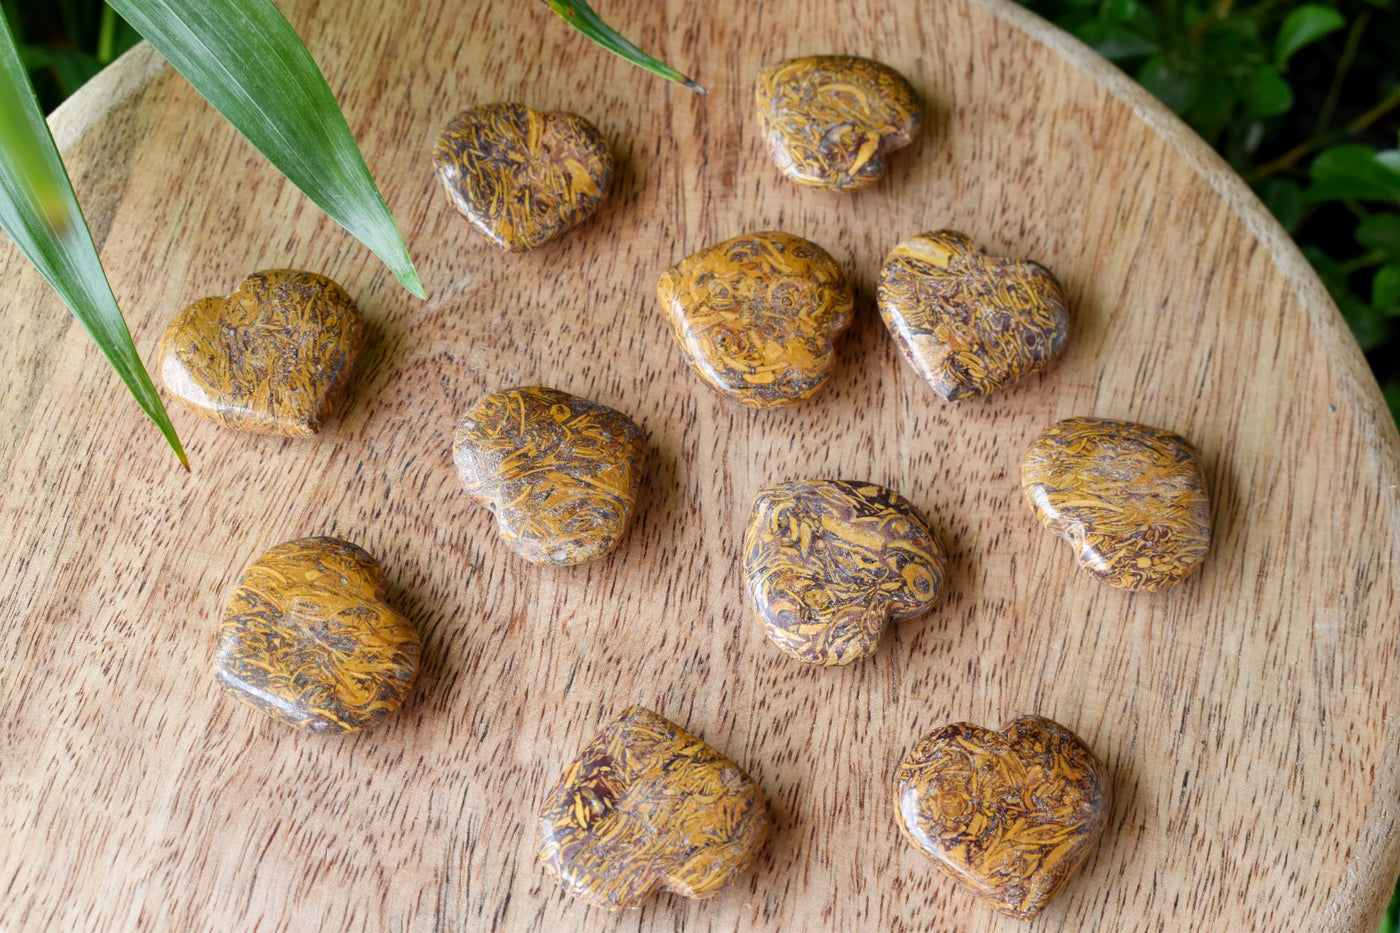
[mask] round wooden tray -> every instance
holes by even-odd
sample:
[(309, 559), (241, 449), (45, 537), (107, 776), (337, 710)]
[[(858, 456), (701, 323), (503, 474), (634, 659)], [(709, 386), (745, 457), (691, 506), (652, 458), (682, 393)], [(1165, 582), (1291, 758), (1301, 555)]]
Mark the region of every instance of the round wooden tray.
[[(230, 292), (251, 269), (292, 266), (330, 274), (358, 298), (372, 337), (350, 410), (312, 442), (247, 437), (174, 413), (195, 470), (186, 476), (55, 296), (7, 243), (0, 250), (6, 342), (0, 349), (0, 535), (0, 929), (179, 929), (1368, 930), (1400, 869), (1397, 435), (1357, 346), (1298, 252), (1237, 177), (1171, 115), (1086, 49), (1008, 2), (878, 3), (607, 0), (601, 11), (624, 32), (708, 85), (708, 98), (666, 84), (594, 48), (537, 4), (301, 0), (284, 5), (335, 89), (405, 235), (431, 297), (420, 303), (287, 183), (147, 48), (132, 52), (53, 118), (119, 299), (148, 362), (167, 318), (196, 297)], [(538, 867), (533, 819), (546, 788), (600, 725), (639, 701), (721, 747), (762, 781), (778, 827), (758, 866), (710, 902), (660, 895), (639, 914), (607, 915), (566, 898)], [(897, 759), (928, 730), (957, 719), (993, 726), (1027, 712), (1070, 725), (1109, 763), (1116, 802), (1102, 846), (1041, 918), (1028, 926), (992, 914), (898, 836), (890, 793)], [(347, 536), (383, 559), (393, 599), (421, 628), (427, 653), (417, 692), (397, 716), (365, 734), (334, 738), (296, 734), (219, 694), (210, 672), (217, 619), (243, 567), (270, 544), (317, 532)], [(808, 669), (776, 652), (746, 609), (738, 570), (741, 531), (753, 493), (765, 481), (818, 476), (869, 479), (897, 488), (927, 515), (952, 555), (948, 595), (930, 615), (896, 626), (873, 660), (837, 670)], [(551, 384), (628, 411), (649, 431), (652, 456), (638, 523), (615, 556), (570, 570), (527, 566), (498, 541), (490, 514), (469, 504), (451, 468), (450, 436), (458, 417), (480, 394), (519, 384)], [(856, 282), (859, 312), (827, 389), (789, 412), (734, 408), (694, 379), (674, 347), (653, 291), (661, 271), (696, 248), (741, 232), (779, 228), (813, 239), (834, 253)], [(1200, 447), (1213, 491), (1214, 550), (1199, 577), (1165, 593), (1136, 595), (1098, 585), (1035, 520), (1019, 493), (1018, 464), (1033, 436), (1056, 419), (1084, 413), (1177, 429)], [(1038, 258), (1064, 281), (1075, 312), (1069, 354), (1052, 372), (985, 401), (943, 405), (900, 360), (871, 306), (874, 274), (897, 239), (937, 227), (957, 227), (1000, 253)], [(429, 152), (440, 127), (463, 106), (500, 99), (580, 112), (599, 123), (621, 161), (613, 196), (594, 221), (555, 245), (525, 256), (502, 255), (455, 216), (433, 180)], [(750, 97), (760, 67), (786, 56), (819, 52), (868, 54), (905, 73), (928, 101), (926, 129), (876, 188), (847, 197), (800, 189), (779, 177), (764, 152)]]

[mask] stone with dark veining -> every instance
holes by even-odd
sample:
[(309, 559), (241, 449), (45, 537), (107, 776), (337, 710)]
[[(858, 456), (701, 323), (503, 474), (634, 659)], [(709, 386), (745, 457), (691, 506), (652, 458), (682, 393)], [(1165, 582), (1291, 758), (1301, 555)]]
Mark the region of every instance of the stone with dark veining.
[(296, 270), (271, 270), (252, 273), (227, 298), (205, 297), (178, 313), (166, 328), (160, 341), (159, 368), (165, 388), (182, 407), (205, 419), (247, 432), (309, 438), (339, 409), (352, 376), (354, 361), (362, 342), (363, 326), (355, 304), (343, 289), (325, 276)]
[(1039, 520), (1071, 545), (1080, 566), (1110, 585), (1137, 590), (1154, 590), (1175, 585), (1200, 570), (1211, 542), (1209, 497), (1199, 458), (1192, 445), (1176, 433), (1144, 425), (1089, 417), (1064, 419), (1042, 433), (1026, 453), (1021, 468), (1024, 494)]
[(755, 861), (768, 835), (770, 822), (761, 788), (739, 766), (697, 737), (648, 709), (633, 706), (587, 745), (550, 790), (537, 820), (541, 859), (548, 873), (569, 893), (595, 906), (613, 910), (640, 907), (658, 888), (696, 899), (714, 896)]
[(220, 627), (216, 657), (216, 678), (224, 688), (239, 699), (274, 718), (310, 732), (351, 732), (367, 727), (400, 707), (416, 680), (421, 652), (419, 636), (413, 624), (384, 601), (385, 579), (379, 564), (363, 548), (329, 536), (288, 541), (268, 550), (249, 566), (232, 595)]
[(829, 190), (854, 190), (870, 185), (884, 174), (887, 155), (909, 144), (918, 132), (922, 118), (922, 102), (905, 77), (883, 63), (850, 56), (826, 55), (789, 59), (762, 71), (756, 90), (756, 104), (771, 157), (783, 175), (803, 185)]
[(711, 387), (748, 407), (769, 408), (796, 404), (813, 396), (830, 377), (834, 359), (833, 339), (852, 321), (853, 291), (835, 260), (817, 244), (783, 232), (760, 232), (737, 237), (708, 247), (686, 258), (663, 275), (658, 286), (658, 299), (669, 315), (673, 335), (693, 370)]
[(1091, 854), (1105, 828), (1111, 808), (1111, 784), (1107, 770), (1082, 739), (1060, 724), (1038, 716), (1021, 716), (995, 732), (966, 722), (944, 726), (924, 738), (900, 763), (895, 777), (895, 808), (903, 835), (971, 892), (997, 910), (1023, 920), (1037, 916)]
[(744, 538), (744, 570), (751, 604), (773, 643), (791, 657), (813, 664), (840, 665), (873, 655), (889, 622), (926, 613), (940, 592), (946, 571), (946, 553), (909, 502), (893, 490), (867, 482), (824, 480), (773, 483), (758, 490)]
[(507, 251), (522, 252), (540, 247), (591, 217), (607, 194), (615, 167), (611, 151), (597, 127), (582, 117), (568, 112), (541, 112), (514, 103), (492, 103), (465, 110), (448, 123), (432, 154), (439, 183), (458, 212), (493, 243)]
[(458, 473), (471, 499), (493, 510), (501, 536), (521, 557), (538, 564), (575, 564), (605, 555), (618, 545), (630, 525), (637, 501), (645, 454), (643, 431), (625, 415), (605, 405), (549, 388), (525, 387), (488, 395), (471, 407), (458, 426), (454, 441), (454, 459)]
[(877, 293), (878, 308), (904, 359), (946, 402), (979, 397), (1007, 387), (1026, 376), (1046, 368), (1065, 352), (1069, 329), (1068, 309), (1061, 285), (1049, 271), (1034, 261), (990, 256), (966, 236), (953, 230), (923, 233), (897, 245), (881, 269)]

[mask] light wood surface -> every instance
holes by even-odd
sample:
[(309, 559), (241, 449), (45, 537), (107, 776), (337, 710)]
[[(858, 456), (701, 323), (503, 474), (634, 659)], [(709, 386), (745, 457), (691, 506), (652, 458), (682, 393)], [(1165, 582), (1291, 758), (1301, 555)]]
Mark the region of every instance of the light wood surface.
[[(1371, 930), (1400, 866), (1400, 697), (1396, 433), (1354, 341), (1297, 251), (1238, 179), (1176, 120), (1087, 50), (1008, 2), (607, 0), (599, 9), (623, 31), (710, 88), (698, 97), (604, 55), (532, 2), (297, 0), (284, 7), (328, 76), (416, 259), (430, 298), (419, 303), (259, 157), (182, 80), (136, 49), (53, 118), (117, 294), (148, 363), (168, 317), (199, 296), (228, 293), (252, 269), (293, 266), (331, 275), (358, 299), (372, 338), (348, 413), (311, 442), (241, 436), (174, 412), (195, 471), (186, 476), (59, 302), (9, 244), (0, 245), (0, 536), (0, 930), (439, 930)], [(611, 916), (566, 899), (537, 865), (533, 820), (548, 785), (602, 724), (641, 702), (713, 742), (761, 780), (778, 826), (757, 868), (707, 903), (662, 895), (639, 913)], [(993, 726), (1030, 712), (1070, 725), (1108, 762), (1115, 795), (1100, 850), (1038, 921), (1022, 925), (976, 904), (898, 835), (890, 792), (897, 759), (928, 730), (957, 719)], [(298, 734), (220, 695), (210, 672), (218, 616), (243, 568), (270, 544), (321, 532), (354, 539), (386, 564), (392, 601), (421, 627), (424, 674), (403, 711), (370, 733), (336, 738)], [(924, 512), (951, 553), (948, 594), (930, 615), (896, 626), (873, 660), (840, 670), (806, 668), (775, 651), (745, 607), (738, 570), (743, 520), (759, 484), (809, 476), (869, 479), (896, 488)], [(615, 556), (571, 570), (526, 566), (461, 491), (449, 455), (455, 421), (484, 392), (544, 383), (616, 406), (648, 429), (652, 454), (638, 523)], [(694, 378), (674, 347), (653, 289), (663, 269), (699, 247), (742, 232), (780, 228), (818, 241), (856, 282), (859, 308), (828, 388), (792, 411), (756, 412), (729, 405)], [(1096, 584), (1036, 522), (1017, 487), (1020, 457), (1040, 429), (1071, 414), (1133, 419), (1179, 431), (1200, 447), (1213, 491), (1214, 550), (1199, 577), (1162, 594), (1133, 595)], [(899, 239), (939, 226), (960, 229), (999, 252), (1038, 258), (1065, 282), (1074, 320), (1068, 356), (1048, 374), (984, 401), (944, 405), (900, 361), (872, 306), (879, 262)], [(431, 175), (430, 145), (457, 109), (496, 99), (577, 111), (598, 122), (620, 159), (615, 191), (596, 219), (562, 241), (525, 257), (499, 253), (455, 216)], [(764, 154), (750, 95), (762, 65), (816, 51), (876, 56), (905, 73), (928, 101), (926, 128), (877, 187), (849, 197), (801, 189), (782, 179)]]

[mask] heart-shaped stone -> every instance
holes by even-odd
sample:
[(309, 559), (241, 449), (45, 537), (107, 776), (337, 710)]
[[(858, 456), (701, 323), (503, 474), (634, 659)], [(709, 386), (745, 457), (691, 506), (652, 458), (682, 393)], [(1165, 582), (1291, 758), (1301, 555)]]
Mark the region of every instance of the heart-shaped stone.
[(795, 404), (814, 395), (830, 376), (834, 358), (833, 340), (852, 321), (853, 291), (833, 258), (816, 243), (783, 232), (764, 232), (740, 236), (704, 249), (684, 259), (661, 277), (657, 293), (671, 320), (673, 334), (693, 369), (708, 385), (750, 407), (767, 408)]
[(1079, 737), (1061, 725), (1041, 717), (1023, 715), (996, 732), (966, 723), (949, 724), (925, 737), (901, 762), (896, 773), (896, 810), (903, 835), (980, 898), (1002, 912), (1021, 919), (1031, 919), (1043, 909), (1092, 850), (1106, 825), (1111, 806), (1111, 784), (1105, 767)]
[(350, 380), (364, 329), (354, 302), (342, 288), (325, 276), (296, 270), (270, 270), (253, 273), (228, 298), (206, 297), (183, 309), (167, 326), (160, 341), (159, 367), (166, 389), (184, 408), (206, 419), (248, 432), (306, 438), (315, 435), (324, 420), (335, 415)]
[(536, 111), (515, 103), (493, 103), (465, 110), (448, 123), (432, 154), (439, 182), (458, 212), (496, 245), (513, 253), (536, 249), (591, 217), (606, 194), (613, 174), (613, 156), (606, 142), (594, 124), (573, 113)]
[(884, 173), (886, 155), (909, 144), (920, 128), (923, 104), (905, 77), (882, 63), (851, 56), (813, 56), (786, 60), (762, 71), (756, 90), (757, 107), (771, 157), (782, 173), (800, 184), (828, 190), (856, 190), (874, 182)]
[(899, 244), (889, 255), (881, 271), (877, 292), (878, 309), (905, 359), (945, 401), (984, 396), (1044, 368), (1064, 353), (1070, 324), (1063, 291), (1051, 272), (1033, 261), (992, 257), (960, 232), (945, 230), (921, 234)]
[(609, 407), (550, 388), (526, 387), (493, 394), (478, 401), (462, 419), (454, 438), (454, 460), (460, 477), (472, 500), (488, 507), (496, 516), (500, 534), (515, 551), (529, 561), (541, 564), (575, 564), (610, 553), (625, 534), (635, 507), (645, 453), (644, 432), (626, 416)]
[(1155, 590), (1181, 582), (1201, 568), (1210, 544), (1210, 506), (1206, 483), (1196, 451), (1183, 437), (1169, 431), (1132, 423), (1079, 416), (1058, 422), (1035, 439), (1022, 463), (1022, 489), (1040, 521), (1072, 546), (1081, 566), (1110, 585), (1137, 590)]
[(749, 595), (771, 641), (797, 660), (824, 665), (840, 665), (873, 655), (888, 623), (927, 612), (940, 591), (946, 568), (946, 553), (908, 501), (891, 489), (865, 482), (823, 480), (778, 483), (761, 487), (753, 505), (744, 540), (744, 567)]
[(413, 624), (384, 601), (385, 580), (378, 562), (359, 546), (331, 537), (312, 537), (287, 542), (269, 549), (246, 570), (229, 603), (220, 627), (215, 674), (222, 687), (244, 702), (281, 721), (314, 733), (350, 732), (364, 728), (399, 708), (416, 680), (421, 652), (420, 639)]
[(634, 706), (601, 732), (568, 767), (547, 796), (538, 820), (541, 861), (569, 893), (599, 907), (613, 910), (640, 907), (655, 889), (669, 890), (691, 899), (711, 897), (754, 862), (768, 836), (770, 822), (761, 788), (740, 767), (700, 739), (650, 710)]

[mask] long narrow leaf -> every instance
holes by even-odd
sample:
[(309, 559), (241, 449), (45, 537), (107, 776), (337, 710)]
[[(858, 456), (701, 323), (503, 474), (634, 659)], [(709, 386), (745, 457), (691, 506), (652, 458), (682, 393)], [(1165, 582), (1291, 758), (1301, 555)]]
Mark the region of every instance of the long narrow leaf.
[(585, 0), (545, 0), (552, 10), (582, 34), (605, 49), (644, 69), (702, 94), (706, 93), (705, 89), (691, 79), (670, 66), (647, 54), (604, 22)]
[(145, 37), (183, 76), (295, 185), (328, 214), (381, 258), (405, 288), (420, 298), (425, 294), (400, 234), (366, 166), (364, 159), (320, 70), (294, 30), (270, 0), (109, 0), (113, 8)]
[(60, 156), (21, 62), (16, 44), (4, 17), (0, 15), (0, 225), (71, 309), (134, 395), (139, 405), (153, 419), (185, 468), (189, 465), (177, 434), (141, 360), (119, 310)]

